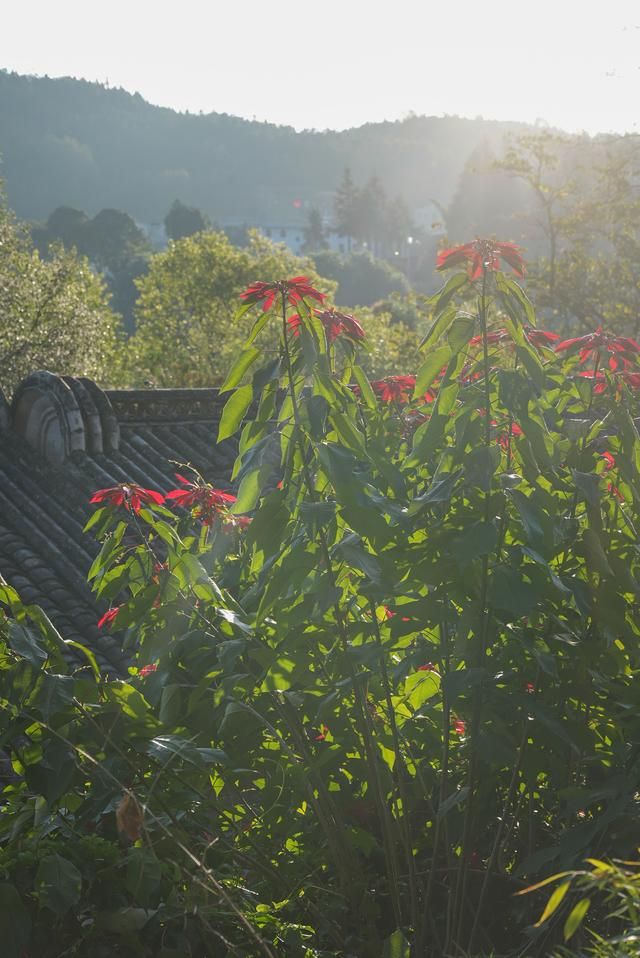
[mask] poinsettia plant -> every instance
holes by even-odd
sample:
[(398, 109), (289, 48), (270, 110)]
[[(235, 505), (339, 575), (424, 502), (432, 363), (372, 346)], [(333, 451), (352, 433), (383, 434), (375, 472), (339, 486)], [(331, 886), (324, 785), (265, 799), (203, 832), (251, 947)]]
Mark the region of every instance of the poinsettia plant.
[[(239, 437), (232, 493), (180, 472), (177, 488), (161, 501), (143, 490), (104, 490), (90, 524), (103, 544), (90, 573), (97, 595), (112, 608), (103, 624), (124, 632), (133, 660), (128, 679), (97, 680), (65, 706), (65, 735), (80, 770), (62, 791), (46, 799), (46, 814), (55, 817), (62, 801), (76, 828), (90, 820), (99, 833), (120, 807), (131, 813), (124, 838), (164, 875), (147, 897), (173, 935), (177, 913), (202, 949), (211, 925), (242, 954), (372, 956), (507, 952), (536, 915), (536, 903), (513, 893), (553, 870), (572, 867), (596, 846), (629, 858), (638, 841), (636, 798), (640, 773), (634, 750), (638, 735), (638, 510), (640, 455), (637, 428), (638, 347), (599, 330), (586, 341), (565, 342), (537, 327), (534, 310), (517, 278), (525, 274), (521, 251), (513, 245), (481, 240), (441, 253), (439, 267), (458, 269), (430, 302), (430, 323), (417, 367), (371, 383), (357, 360), (368, 336), (355, 317), (331, 310), (305, 277), (252, 284), (243, 296), (242, 312), (256, 310), (252, 333), (222, 387), (228, 395), (218, 438)], [(84, 715), (101, 750), (99, 786), (87, 785)], [(548, 955), (557, 934), (553, 923), (529, 931), (531, 954)], [(279, 351), (264, 357), (254, 343), (268, 322), (280, 331)], [(164, 873), (177, 860), (182, 894), (172, 913)], [(142, 939), (150, 954), (160, 938), (149, 918)], [(127, 906), (138, 902), (129, 886)]]

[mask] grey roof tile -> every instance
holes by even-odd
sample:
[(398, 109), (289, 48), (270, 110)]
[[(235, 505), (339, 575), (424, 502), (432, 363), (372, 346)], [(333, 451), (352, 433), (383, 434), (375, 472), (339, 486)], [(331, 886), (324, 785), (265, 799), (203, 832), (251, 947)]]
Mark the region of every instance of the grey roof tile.
[[(27, 378), (17, 389), (10, 412), (0, 422), (0, 575), (20, 592), (26, 602), (41, 605), (63, 637), (87, 645), (95, 654), (101, 667), (110, 672), (126, 672), (126, 658), (120, 647), (120, 636), (98, 631), (97, 620), (106, 609), (91, 592), (85, 577), (99, 546), (83, 528), (93, 509), (88, 502), (93, 491), (128, 481), (164, 492), (175, 487), (176, 463), (190, 462), (208, 481), (227, 489), (236, 449), (234, 440), (214, 443), (224, 399), (214, 390), (132, 390), (103, 392), (92, 382), (38, 372)], [(78, 652), (77, 663), (86, 665), (84, 657)]]

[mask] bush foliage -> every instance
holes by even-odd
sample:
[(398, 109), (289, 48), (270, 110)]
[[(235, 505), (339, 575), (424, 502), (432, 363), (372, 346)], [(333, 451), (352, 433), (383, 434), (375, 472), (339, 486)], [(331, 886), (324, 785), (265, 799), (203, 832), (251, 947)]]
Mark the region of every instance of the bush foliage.
[[(243, 955), (374, 958), (516, 953), (543, 956), (562, 944), (564, 924), (580, 893), (569, 889), (549, 920), (534, 926), (545, 894), (513, 895), (553, 871), (575, 868), (594, 850), (629, 859), (638, 845), (638, 518), (640, 450), (636, 425), (640, 346), (602, 331), (564, 342), (536, 327), (532, 303), (502, 264), (522, 273), (520, 251), (508, 244), (479, 241), (441, 254), (440, 267), (461, 267), (430, 303), (431, 321), (418, 371), (372, 381), (360, 363), (368, 328), (329, 308), (306, 278), (251, 284), (236, 321), (254, 321), (223, 387), (229, 394), (219, 438), (240, 433), (234, 497), (188, 472), (165, 501), (131, 485), (101, 492), (90, 526), (104, 545), (90, 573), (97, 595), (113, 604), (102, 625), (125, 630), (132, 661), (127, 678), (99, 676), (88, 651), (86, 667), (70, 666), (65, 643), (44, 617), (5, 586), (0, 693), (9, 758), (0, 819), (0, 913), (10, 958), (67, 954), (164, 956)], [(268, 328), (277, 346), (265, 353), (255, 345)], [(602, 932), (604, 915), (594, 908), (582, 918)]]

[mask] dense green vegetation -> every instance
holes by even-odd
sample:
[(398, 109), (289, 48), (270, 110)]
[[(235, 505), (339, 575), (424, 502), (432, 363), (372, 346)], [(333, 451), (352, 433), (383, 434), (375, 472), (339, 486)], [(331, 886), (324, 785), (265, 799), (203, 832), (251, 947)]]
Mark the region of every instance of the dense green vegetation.
[(109, 380), (114, 371), (114, 359), (119, 350), (119, 317), (111, 310), (105, 282), (91, 270), (87, 260), (58, 245), (45, 260), (33, 247), (29, 235), (16, 222), (0, 194), (0, 350), (1, 388), (10, 392), (23, 376), (40, 368), (91, 376), (101, 381)]
[(429, 305), (432, 321), (414, 372), (372, 380), (359, 362), (369, 334), (352, 317), (327, 307), (322, 293), (305, 279), (250, 283), (235, 321), (253, 321), (224, 386), (229, 395), (218, 438), (242, 431), (235, 475), (237, 497), (209, 486), (187, 468), (167, 498), (128, 484), (97, 492), (90, 527), (104, 545), (89, 574), (98, 595), (113, 605), (100, 624), (124, 630), (133, 661), (127, 679), (100, 677), (88, 651), (86, 668), (72, 669), (64, 659), (65, 643), (38, 609), (24, 607), (14, 590), (0, 586), (0, 703), (11, 762), (0, 815), (0, 924), (12, 958), (28, 953), (175, 958), (218, 956), (329, 958), (441, 958), (452, 954), (544, 957), (567, 944), (575, 955), (633, 955), (637, 879), (633, 868), (592, 864), (592, 877), (580, 868), (587, 857), (631, 859), (638, 848), (638, 760), (640, 441), (637, 430), (640, 346), (632, 339), (600, 331), (566, 340), (537, 327), (531, 300), (501, 265), (522, 273), (521, 253), (512, 245), (480, 240), (440, 254), (440, 268), (459, 268)]

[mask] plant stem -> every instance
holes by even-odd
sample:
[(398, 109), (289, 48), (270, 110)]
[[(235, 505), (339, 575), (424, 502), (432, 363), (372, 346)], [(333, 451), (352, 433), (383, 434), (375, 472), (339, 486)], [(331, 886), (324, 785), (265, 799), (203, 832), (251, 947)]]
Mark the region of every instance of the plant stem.
[[(472, 716), (470, 730), (470, 747), (471, 751), (467, 779), (468, 794), (463, 826), (459, 867), (456, 888), (454, 910), (455, 921), (454, 926), (455, 942), (460, 945), (463, 923), (466, 912), (466, 896), (472, 819), (475, 808), (475, 794), (477, 774), (477, 748), (482, 712), (482, 688), (480, 684), (474, 691)], [(487, 328), (487, 267), (483, 264), (483, 271), (479, 313), (483, 350), (485, 421), (484, 436), (485, 448), (488, 452), (491, 447), (491, 403), (490, 370)], [(481, 669), (486, 653), (490, 614), (487, 604), (489, 573), (489, 556), (487, 552), (482, 559), (480, 595), (480, 625), (477, 636), (475, 655), (475, 667)], [(487, 525), (490, 519), (491, 491), (490, 485), (484, 492), (484, 520)]]
[[(379, 775), (377, 757), (368, 715), (366, 698), (363, 694), (361, 684), (349, 656), (348, 630), (338, 600), (334, 605), (335, 620), (353, 687), (358, 723), (372, 780), (374, 794), (380, 820), (390, 893), (397, 927), (402, 926), (402, 913), (399, 894), (399, 873), (392, 836), (392, 822)], [(305, 484), (312, 502), (318, 502), (318, 496), (307, 459), (302, 437), (303, 433), (289, 346), (286, 312), (286, 296), (283, 291), (281, 295), (283, 346), (295, 428), (295, 440), (298, 446)], [(318, 537), (323, 561), (332, 588), (336, 591), (336, 580), (328, 544), (324, 529), (319, 528)]]

